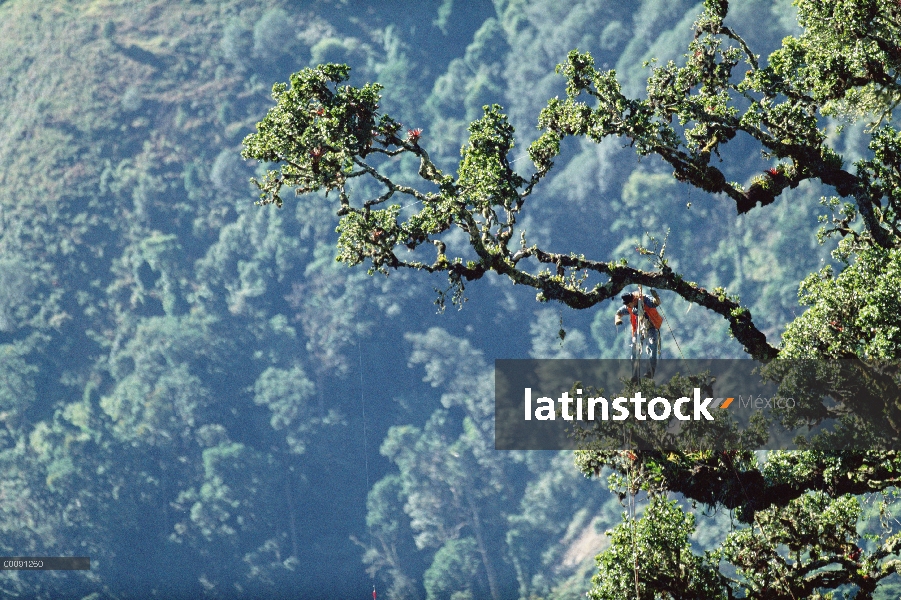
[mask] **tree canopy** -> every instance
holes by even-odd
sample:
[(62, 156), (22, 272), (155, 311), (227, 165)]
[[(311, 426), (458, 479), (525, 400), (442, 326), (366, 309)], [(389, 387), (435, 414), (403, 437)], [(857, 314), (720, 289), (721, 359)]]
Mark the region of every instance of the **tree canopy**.
[[(895, 4), (854, 3), (846, 22), (844, 4), (801, 3), (799, 16), (806, 32), (772, 54), (764, 67), (739, 35), (723, 24), (728, 3), (706, 3), (682, 66), (673, 62), (652, 68), (645, 99), (626, 98), (613, 71), (598, 71), (590, 54), (573, 51), (557, 71), (566, 79), (566, 99), (553, 98), (537, 120), (543, 133), (528, 149), (535, 171), (524, 177), (511, 168), (508, 157), (514, 145), (514, 132), (500, 106), (486, 106), (483, 117), (471, 123), (456, 176), (442, 172), (430, 159), (420, 129), (408, 129), (379, 110), (379, 85), (347, 86), (348, 66), (322, 65), (293, 74), (290, 87), (279, 83), (272, 91), (277, 104), (244, 143), (244, 156), (282, 165), (260, 182), (261, 204), (282, 204), (282, 186), (293, 187), (298, 194), (333, 189), (339, 200), (339, 260), (351, 265), (369, 261), (373, 270), (404, 268), (447, 273), (454, 300), (461, 300), (465, 283), (492, 271), (539, 290), (538, 300), (555, 300), (582, 310), (614, 297), (631, 283), (669, 290), (726, 318), (734, 336), (754, 358), (773, 358), (779, 352), (754, 324), (749, 311), (724, 290), (708, 290), (669, 269), (663, 247), (658, 250), (658, 271), (641, 271), (621, 261), (592, 260), (581, 255), (552, 252), (529, 243), (526, 230), (516, 226), (534, 188), (549, 172), (565, 138), (579, 136), (598, 142), (608, 137), (624, 138), (639, 155), (657, 155), (672, 166), (675, 179), (730, 198), (739, 214), (770, 205), (786, 189), (813, 178), (833, 188), (839, 197), (852, 200), (829, 232), (853, 236), (855, 249), (871, 246), (893, 248), (898, 238), (896, 183), (898, 142), (893, 129), (886, 125), (874, 129), (870, 146), (874, 158), (856, 162), (852, 174), (830, 144), (818, 119), (841, 100), (864, 89), (893, 98), (898, 84), (889, 76), (900, 57), (885, 41), (893, 35)], [(750, 135), (773, 165), (747, 187), (728, 181), (716, 163), (727, 159), (725, 145), (739, 134)], [(380, 160), (407, 154), (418, 158), (420, 187), (398, 183), (379, 170)], [(383, 189), (371, 198), (352, 193), (354, 178), (370, 177)], [(457, 228), (468, 237), (466, 252), (448, 253), (444, 237)], [(389, 204), (396, 197), (405, 197), (418, 209), (402, 216), (400, 204)], [(821, 24), (832, 17), (844, 25), (836, 33)], [(434, 246), (434, 258), (417, 251), (422, 246)], [(549, 267), (538, 272), (528, 268), (530, 261)], [(850, 226), (859, 215), (862, 231)]]
[[(565, 83), (565, 97), (551, 98), (536, 120), (540, 134), (529, 146), (530, 172), (513, 163), (514, 130), (500, 105), (485, 105), (482, 116), (472, 121), (454, 173), (430, 157), (425, 131), (406, 127), (382, 110), (379, 84), (351, 87), (347, 65), (327, 64), (304, 69), (273, 89), (274, 106), (244, 143), (244, 156), (274, 165), (257, 181), (261, 204), (282, 205), (285, 186), (302, 196), (319, 190), (331, 195), (339, 218), (338, 260), (352, 266), (368, 263), (371, 273), (407, 269), (447, 275), (448, 289), (439, 291), (438, 303), (463, 301), (466, 285), (492, 272), (536, 290), (539, 302), (555, 301), (579, 310), (597, 306), (633, 284), (667, 290), (722, 317), (737, 343), (753, 358), (843, 358), (896, 360), (901, 318), (897, 309), (898, 250), (901, 245), (901, 135), (890, 120), (899, 101), (901, 7), (887, 0), (797, 0), (800, 32), (763, 60), (727, 20), (727, 0), (706, 0), (682, 60), (650, 65), (645, 95), (628, 96), (615, 70), (598, 69), (592, 54), (575, 50), (556, 68)], [(823, 448), (794, 452), (661, 455), (586, 450), (577, 454), (577, 466), (590, 477), (612, 468), (614, 487), (624, 494), (647, 493), (650, 499), (642, 516), (632, 511), (612, 533), (610, 549), (600, 555), (592, 598), (819, 597), (837, 590), (855, 590), (858, 598), (869, 597), (898, 571), (901, 539), (889, 525), (863, 539), (856, 528), (869, 494), (877, 494), (881, 515), (890, 509), (889, 493), (901, 477), (901, 464), (894, 450), (829, 451)], [(581, 252), (556, 251), (536, 242), (526, 222), (530, 201), (554, 168), (568, 137), (599, 143), (613, 137), (643, 156), (663, 159), (676, 181), (722, 198), (715, 211), (729, 211), (765, 222), (780, 196), (812, 180), (831, 190), (819, 240), (832, 245), (841, 272), (828, 265), (798, 282), (806, 311), (789, 324), (779, 344), (767, 338), (745, 304), (723, 287), (690, 281), (671, 266), (673, 246), (690, 252), (691, 244), (656, 241), (636, 249), (653, 262), (650, 271), (631, 266), (626, 257), (587, 257)], [(734, 510), (741, 527), (726, 536), (717, 550), (696, 555), (687, 540), (695, 524), (667, 494), (673, 492), (714, 509)], [(834, 143), (826, 118), (867, 119), (868, 152), (849, 165)], [(730, 164), (744, 160), (731, 146), (750, 142), (768, 166), (747, 184), (729, 181)], [(459, 566), (476, 564), (475, 544), (468, 538), (460, 540)]]

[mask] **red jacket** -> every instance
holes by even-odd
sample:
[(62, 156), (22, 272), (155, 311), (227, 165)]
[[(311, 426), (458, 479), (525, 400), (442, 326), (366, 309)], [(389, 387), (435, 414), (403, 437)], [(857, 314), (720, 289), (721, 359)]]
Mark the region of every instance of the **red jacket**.
[[(644, 312), (655, 329), (660, 329), (664, 320), (656, 308), (658, 305), (655, 299), (646, 296), (642, 296), (644, 303)], [(618, 314), (623, 314), (627, 311), (630, 316), (630, 318), (633, 334), (637, 329), (637, 312), (627, 305), (625, 305), (618, 310)]]

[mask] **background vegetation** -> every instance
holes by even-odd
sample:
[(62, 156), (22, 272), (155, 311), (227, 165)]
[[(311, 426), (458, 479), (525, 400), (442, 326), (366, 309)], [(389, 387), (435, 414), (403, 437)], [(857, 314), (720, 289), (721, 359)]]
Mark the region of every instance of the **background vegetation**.
[[(611, 325), (613, 305), (586, 314), (535, 303), (533, 294), (499, 282), (467, 289), (469, 304), (437, 315), (431, 302), (444, 281), (395, 273), (372, 277), (334, 262), (336, 217), (323, 198), (257, 208), (249, 178), (256, 168), (240, 159), (240, 142), (271, 105), (270, 86), (304, 67), (324, 62), (350, 62), (355, 86), (374, 80), (385, 85), (385, 110), (421, 130), (442, 169), (456, 164), (468, 124), (486, 103), (502, 104), (518, 133), (523, 158), (541, 108), (564, 88), (553, 67), (573, 48), (592, 52), (599, 66), (616, 67), (629, 94), (642, 94), (649, 59), (680, 61), (700, 6), (685, 1), (531, 0), (443, 2), (68, 1), (6, 0), (0, 8), (0, 308), (0, 555), (90, 555), (90, 573), (1, 573), (0, 591), (25, 597), (355, 597), (370, 593), (371, 574), (385, 598), (581, 597), (623, 506), (604, 486), (582, 478), (568, 453), (495, 453), (491, 431), (494, 357), (625, 357), (627, 339)], [(554, 176), (536, 194), (526, 228), (539, 244), (643, 263), (634, 250), (649, 234), (665, 239), (673, 270), (752, 300), (754, 319), (774, 344), (798, 313), (797, 281), (832, 259), (815, 238), (822, 190), (807, 182), (781, 196), (762, 218), (737, 217), (733, 204), (678, 184), (663, 163), (617, 145), (573, 142), (565, 147)], [(686, 357), (741, 357), (722, 320), (665, 293), (663, 307), (675, 331), (665, 331), (663, 356), (677, 356), (673, 334)], [(796, 27), (792, 6), (781, 0), (748, 0), (735, 5), (727, 21), (759, 52), (769, 51)], [(747, 184), (765, 165), (746, 140), (735, 139), (724, 167), (727, 179)], [(848, 162), (866, 153), (860, 124), (823, 123)], [(697, 547), (729, 525), (729, 515), (698, 515)]]

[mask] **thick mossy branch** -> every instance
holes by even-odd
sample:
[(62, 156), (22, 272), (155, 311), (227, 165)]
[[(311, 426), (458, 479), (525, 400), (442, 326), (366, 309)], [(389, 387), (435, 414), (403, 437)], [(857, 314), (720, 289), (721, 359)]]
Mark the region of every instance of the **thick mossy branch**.
[(582, 450), (577, 453), (576, 463), (586, 476), (599, 476), (601, 465), (609, 465), (623, 473), (630, 472), (633, 489), (669, 490), (712, 507), (723, 507), (734, 511), (741, 522), (752, 523), (756, 513), (774, 507), (782, 507), (812, 491), (822, 492), (832, 498), (849, 494), (856, 495), (883, 491), (901, 484), (901, 453), (893, 450), (853, 454), (827, 455), (813, 451), (780, 452), (776, 458), (762, 468), (747, 456), (731, 451), (675, 455), (636, 450), (630, 450), (628, 463), (622, 459), (622, 451), (600, 451)]
[[(452, 281), (480, 279), (489, 270), (508, 277), (516, 284), (528, 286), (539, 291), (539, 300), (560, 302), (574, 309), (587, 309), (606, 300), (614, 299), (629, 285), (639, 284), (652, 288), (670, 290), (689, 302), (700, 305), (720, 315), (729, 322), (731, 332), (753, 358), (765, 361), (776, 357), (779, 351), (768, 343), (765, 336), (753, 323), (750, 311), (720, 290), (712, 292), (685, 280), (671, 269), (665, 268), (659, 272), (650, 272), (612, 263), (593, 261), (577, 256), (548, 253), (535, 246), (521, 249), (510, 257), (500, 243), (489, 247), (481, 237), (471, 234), (472, 245), (480, 259), (464, 265), (462, 261), (450, 263), (442, 253), (433, 264), (427, 264), (397, 260), (395, 266), (435, 272), (447, 272), (454, 275)], [(570, 273), (589, 271), (607, 276), (609, 281), (586, 290), (573, 279), (564, 276), (568, 269)], [(548, 272), (536, 274), (516, 267), (519, 262), (531, 256), (540, 263), (555, 266), (555, 275)], [(472, 219), (468, 226), (470, 232), (477, 230), (477, 224)]]

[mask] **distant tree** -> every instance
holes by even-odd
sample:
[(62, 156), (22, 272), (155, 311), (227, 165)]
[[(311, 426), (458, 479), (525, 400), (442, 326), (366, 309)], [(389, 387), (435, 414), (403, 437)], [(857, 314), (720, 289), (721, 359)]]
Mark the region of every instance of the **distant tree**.
[(15, 258), (0, 259), (0, 332), (10, 332), (18, 328), (26, 319), (28, 304), (28, 299), (34, 285), (25, 262)]
[[(725, 25), (727, 0), (706, 0), (682, 66), (672, 62), (652, 68), (644, 100), (626, 97), (614, 71), (598, 71), (590, 54), (573, 51), (557, 70), (566, 78), (566, 98), (550, 100), (537, 121), (543, 133), (528, 149), (535, 169), (525, 176), (513, 170), (508, 156), (514, 144), (513, 129), (499, 106), (486, 106), (482, 117), (471, 123), (456, 176), (440, 170), (426, 152), (424, 134), (380, 112), (380, 85), (348, 86), (348, 66), (331, 64), (303, 70), (272, 89), (277, 104), (244, 142), (244, 157), (278, 165), (258, 182), (262, 204), (281, 204), (285, 185), (301, 195), (322, 191), (334, 194), (339, 217), (338, 261), (385, 273), (400, 268), (447, 274), (449, 286), (437, 300), (462, 303), (466, 283), (492, 272), (538, 290), (538, 301), (556, 301), (583, 310), (617, 297), (627, 285), (636, 284), (670, 291), (723, 317), (737, 343), (752, 357), (897, 359), (901, 328), (897, 297), (901, 281), (901, 134), (889, 121), (901, 97), (901, 5), (889, 0), (797, 0), (801, 35), (787, 38), (764, 64), (737, 32)], [(900, 568), (901, 536), (889, 527), (863, 541), (856, 529), (863, 494), (884, 493), (901, 482), (901, 458), (897, 453), (871, 450), (852, 453), (815, 450), (771, 453), (763, 463), (750, 451), (734, 455), (686, 454), (673, 458), (616, 451), (581, 451), (576, 462), (587, 476), (611, 466), (623, 493), (645, 490), (652, 496), (643, 516), (631, 513), (612, 534), (612, 546), (598, 560), (601, 571), (590, 594), (593, 598), (796, 598), (822, 597), (839, 588), (856, 590), (856, 598), (868, 598)], [(811, 308), (789, 325), (780, 347), (769, 342), (748, 309), (721, 287), (708, 290), (673, 271), (663, 247), (640, 249), (655, 262), (653, 270), (546, 250), (530, 242), (520, 224), (528, 198), (552, 169), (567, 137), (625, 139), (640, 156), (657, 155), (672, 167), (675, 180), (727, 198), (739, 214), (760, 215), (785, 191), (811, 179), (832, 188), (837, 196), (825, 202), (834, 215), (821, 232), (822, 240), (838, 239), (835, 256), (848, 266), (837, 277), (827, 268), (803, 282), (801, 300)], [(687, 542), (694, 522), (662, 495), (678, 491), (697, 503), (730, 509), (745, 526), (729, 534), (718, 549), (698, 557)], [(824, 115), (859, 115), (875, 109), (867, 156), (848, 168), (823, 128)], [(752, 138), (772, 165), (746, 187), (728, 180), (720, 163), (729, 164), (728, 142), (739, 136)], [(417, 184), (395, 177), (388, 160), (399, 155), (419, 161)], [(380, 192), (357, 197), (367, 186), (350, 184), (364, 178), (381, 187)], [(451, 235), (461, 235), (468, 243), (463, 249)]]
[(267, 60), (274, 60), (289, 50), (292, 45), (292, 39), (295, 33), (291, 23), (291, 16), (284, 10), (280, 8), (274, 8), (264, 13), (254, 26), (253, 35), (253, 51), (255, 55)]
[(450, 598), (454, 600), (471, 600), (478, 597), (473, 591), (474, 582), (478, 580), (478, 561), (475, 541), (469, 537), (449, 541), (437, 552), (432, 566), (426, 571), (424, 579), (426, 588), (426, 600), (437, 600), (443, 598)]
[(363, 560), (369, 567), (369, 571), (374, 574), (380, 571), (389, 579), (388, 596), (402, 600), (414, 600), (420, 597), (415, 580), (410, 574), (405, 571), (402, 556), (415, 555), (415, 546), (412, 540), (413, 536), (408, 523), (408, 518), (403, 509), (403, 484), (400, 475), (394, 474), (385, 477), (374, 485), (368, 495), (367, 506), (367, 524), (375, 541), (367, 545), (358, 540), (354, 540), (366, 549)]
[(241, 188), (242, 184), (247, 185), (247, 175), (243, 173), (244, 167), (241, 160), (234, 152), (227, 150), (222, 150), (217, 156), (213, 163), (210, 173), (210, 179), (215, 187), (221, 192), (233, 191)]
[(226, 24), (223, 30), (220, 42), (220, 49), (223, 57), (237, 67), (244, 68), (250, 63), (252, 58), (251, 54), (253, 49), (253, 40), (251, 32), (240, 19), (235, 18)]

